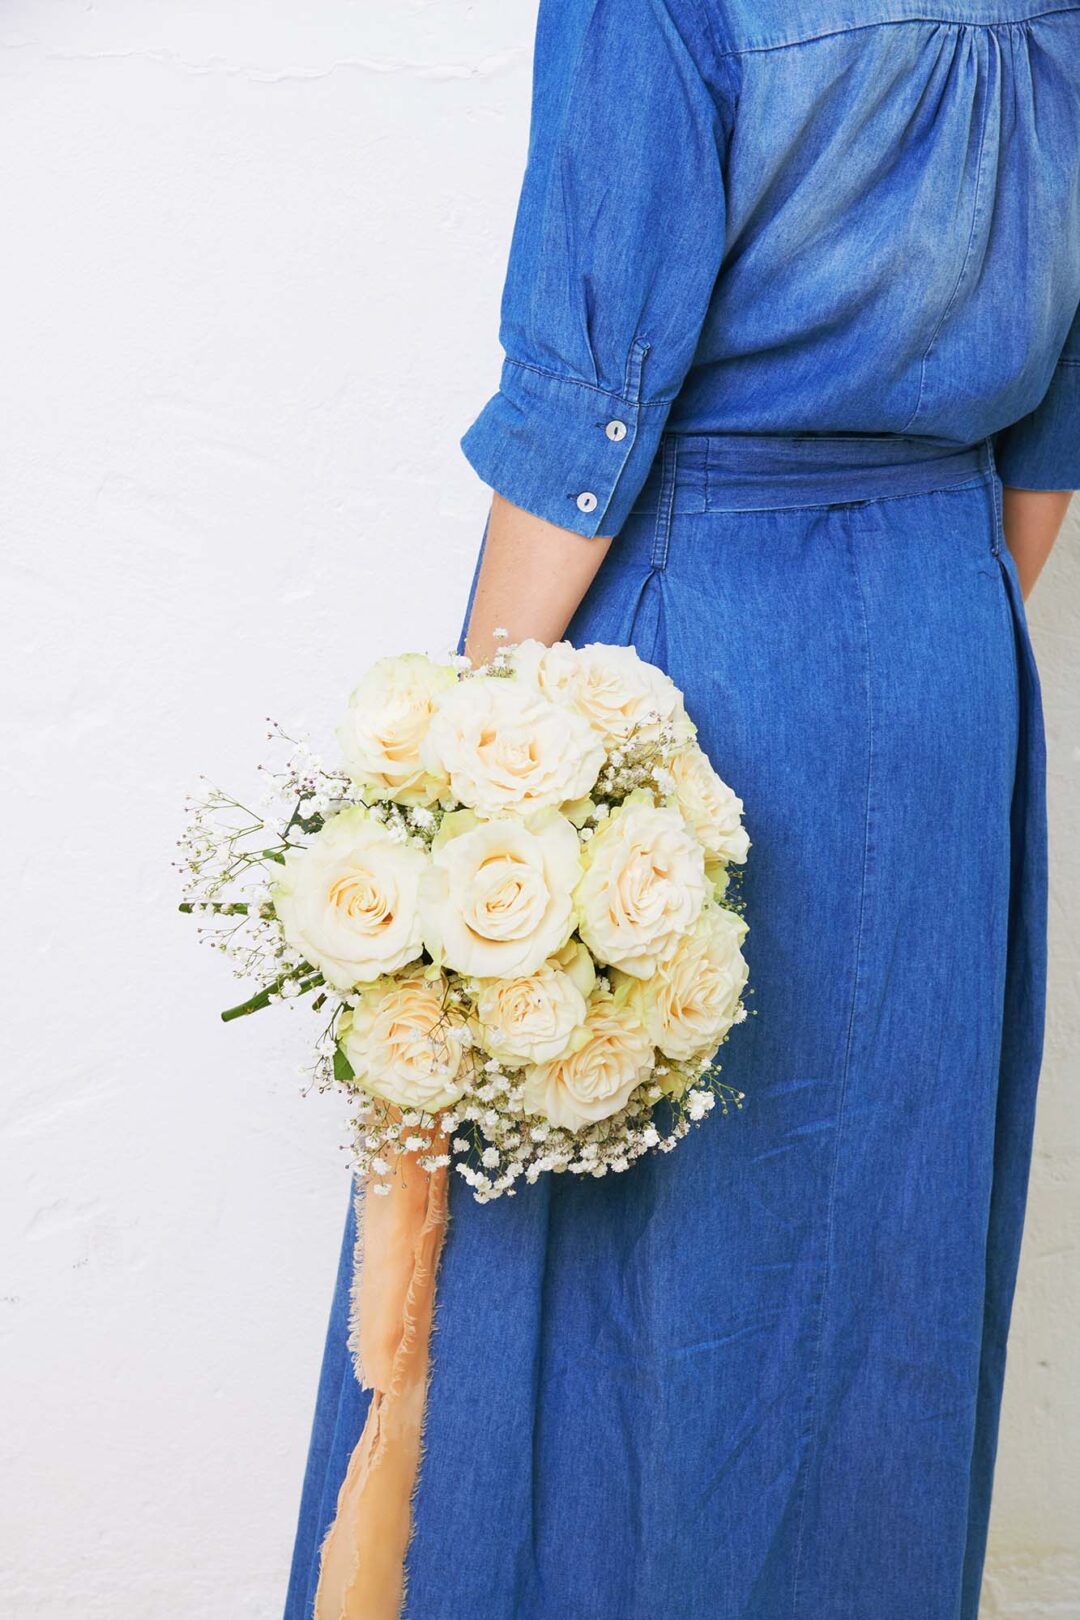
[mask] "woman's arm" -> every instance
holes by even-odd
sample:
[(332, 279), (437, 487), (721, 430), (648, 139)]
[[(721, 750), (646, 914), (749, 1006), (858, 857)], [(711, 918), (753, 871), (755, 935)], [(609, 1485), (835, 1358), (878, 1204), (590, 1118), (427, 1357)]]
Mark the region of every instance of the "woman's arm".
[(1003, 519), (1006, 541), (1016, 566), (1024, 599), (1028, 598), (1059, 534), (1071, 499), (1072, 492), (1014, 488), (1006, 485), (1003, 489)]
[(1031, 591), (1059, 533), (1073, 491), (1080, 486), (1080, 309), (1077, 310), (1045, 394), (1034, 410), (994, 436), (994, 462), (1003, 486), (1003, 519), (1007, 544), (1014, 560), (1025, 600)]
[(548, 644), (560, 640), (612, 542), (610, 537), (585, 538), (574, 532), (557, 526), (517, 506), (495, 492), (487, 528), (484, 551), (470, 615), (465, 650), (474, 663), (486, 661), (496, 649), (495, 629), (504, 629), (511, 644), (532, 638)]

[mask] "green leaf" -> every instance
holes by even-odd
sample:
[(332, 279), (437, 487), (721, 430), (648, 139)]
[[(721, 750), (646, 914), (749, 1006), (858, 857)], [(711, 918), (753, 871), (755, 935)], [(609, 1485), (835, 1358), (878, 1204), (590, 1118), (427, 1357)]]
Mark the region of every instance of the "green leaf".
[(340, 1083), (345, 1084), (355, 1079), (355, 1074), (352, 1067), (340, 1046), (335, 1048), (333, 1063), (334, 1079)]

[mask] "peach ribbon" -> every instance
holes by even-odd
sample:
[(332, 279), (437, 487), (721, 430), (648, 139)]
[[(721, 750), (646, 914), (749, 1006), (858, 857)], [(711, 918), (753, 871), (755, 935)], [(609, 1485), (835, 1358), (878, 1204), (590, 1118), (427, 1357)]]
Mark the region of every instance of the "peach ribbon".
[[(390, 1195), (375, 1196), (363, 1185), (357, 1192), (357, 1241), (354, 1265), (350, 1342), (361, 1384), (373, 1392), (364, 1428), (351, 1456), (338, 1497), (335, 1518), (323, 1542), (313, 1620), (398, 1620), (405, 1592), (405, 1559), (412, 1528), (412, 1507), (419, 1469), (429, 1369), (437, 1268), (448, 1223), (448, 1171), (425, 1172), (410, 1152), (397, 1159), (390, 1179)], [(446, 1137), (436, 1134), (424, 1152), (446, 1153)]]

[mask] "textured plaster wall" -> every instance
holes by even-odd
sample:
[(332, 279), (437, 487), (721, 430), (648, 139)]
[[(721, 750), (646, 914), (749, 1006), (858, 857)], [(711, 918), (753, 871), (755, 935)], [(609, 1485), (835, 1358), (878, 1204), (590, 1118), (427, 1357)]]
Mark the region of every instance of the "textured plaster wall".
[[(328, 727), (359, 666), (384, 651), (452, 643), (487, 502), (456, 443), (498, 378), (497, 306), (526, 135), (533, 0), (327, 0), (315, 7), (245, 0), (215, 6), (153, 0), (8, 0), (0, 16), (0, 211), (5, 236), (0, 324), (0, 486), (5, 860), (0, 1298), (2, 1613), (22, 1620), (270, 1617), (279, 1611), (347, 1183), (337, 1105), (299, 1092), (308, 1028), (301, 1013), (222, 1028), (215, 1017), (233, 987), (176, 914), (171, 858), (182, 796), (198, 772), (251, 789), (267, 713), (300, 727)], [(1077, 1344), (1077, 887), (1080, 876), (1080, 536), (1075, 519), (1033, 612), (1050, 718), (1055, 853), (1054, 1010), (999, 1477), (986, 1616), (1080, 1616), (1080, 1355)]]

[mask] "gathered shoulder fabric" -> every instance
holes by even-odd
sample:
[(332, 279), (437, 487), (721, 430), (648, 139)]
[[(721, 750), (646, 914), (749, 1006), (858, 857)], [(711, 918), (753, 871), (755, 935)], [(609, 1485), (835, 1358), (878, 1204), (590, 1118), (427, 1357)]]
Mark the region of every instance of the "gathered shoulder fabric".
[(692, 434), (874, 434), (924, 437), (964, 446), (992, 436), (1004, 480), (1025, 488), (1076, 488), (1080, 475), (1080, 5), (1017, 0), (877, 4), (713, 0), (541, 0), (536, 33), (529, 146), (503, 291), (500, 335), (505, 357), (498, 389), (463, 436), (462, 449), (483, 480), (526, 510), (587, 536), (618, 533), (633, 509), (665, 431)]

